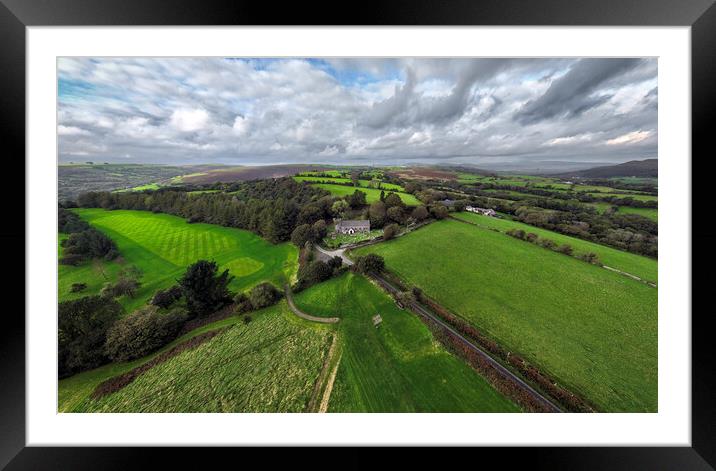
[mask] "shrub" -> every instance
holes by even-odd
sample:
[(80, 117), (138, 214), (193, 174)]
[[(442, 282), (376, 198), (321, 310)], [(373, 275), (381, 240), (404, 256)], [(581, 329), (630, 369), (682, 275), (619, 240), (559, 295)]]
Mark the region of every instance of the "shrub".
[(181, 298), (182, 294), (181, 287), (177, 285), (173, 285), (173, 286), (164, 290), (160, 290), (155, 293), (150, 302), (150, 304), (160, 307), (165, 309), (169, 307)]
[(281, 297), (281, 292), (273, 285), (267, 282), (263, 282), (253, 287), (248, 294), (248, 298), (251, 304), (254, 309), (260, 309), (275, 304)]
[(376, 254), (367, 254), (369, 255), (361, 256), (357, 257), (354, 265), (356, 270), (361, 273), (376, 273), (380, 272), (384, 269), (385, 263), (383, 257)]
[(543, 238), (539, 240), (539, 244), (543, 247), (548, 249), (553, 250), (557, 247), (556, 243), (550, 239), (545, 239)]
[(147, 306), (117, 321), (108, 331), (105, 346), (105, 351), (108, 357), (115, 361), (127, 361), (142, 357), (164, 346), (176, 337), (188, 317), (186, 311), (179, 309), (175, 309), (165, 314), (158, 313), (156, 306)]
[(112, 299), (103, 298), (99, 296), (88, 296), (76, 300), (63, 302), (58, 305), (58, 373), (60, 378), (66, 377), (77, 372), (98, 367), (107, 360), (104, 350), (107, 331), (123, 311), (121, 305)]
[(572, 255), (573, 253), (573, 248), (568, 244), (562, 244), (555, 250), (566, 255)]
[(335, 272), (336, 270), (340, 269), (343, 263), (343, 262), (342, 258), (338, 256), (334, 256), (327, 262), (328, 266)]
[(244, 325), (245, 324), (249, 324), (252, 320), (251, 316), (247, 315), (243, 318)]
[(529, 241), (527, 242), (535, 243), (537, 242), (539, 238), (537, 234), (533, 233), (527, 233), (525, 236), (525, 240)]
[(388, 240), (392, 239), (396, 236), (399, 231), (399, 226), (396, 224), (390, 224), (386, 226), (385, 227), (383, 231), (383, 238), (384, 240)]
[(592, 252), (588, 252), (590, 253), (583, 254), (577, 257), (580, 259), (589, 263), (601, 266), (603, 265), (597, 254)]
[(77, 266), (86, 258), (81, 255), (77, 254), (64, 254), (62, 258), (60, 258), (59, 263), (64, 265)]
[(518, 239), (523, 240), (525, 239), (526, 235), (524, 230), (518, 229), (510, 229), (506, 231), (506, 234)]
[(71, 286), (71, 292), (73, 293), (80, 292), (86, 289), (87, 288), (87, 284), (85, 283), (73, 283)]
[(245, 313), (254, 309), (249, 298), (246, 293), (238, 293), (234, 299), (236, 306), (236, 312), (240, 313)]

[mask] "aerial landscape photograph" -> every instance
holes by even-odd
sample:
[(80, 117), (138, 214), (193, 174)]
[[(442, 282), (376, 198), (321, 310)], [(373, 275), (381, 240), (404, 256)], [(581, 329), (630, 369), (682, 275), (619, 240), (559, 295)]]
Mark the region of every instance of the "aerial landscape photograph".
[(658, 59), (653, 57), (441, 58), (276, 57), (60, 57), (57, 61), (57, 413), (658, 413)]

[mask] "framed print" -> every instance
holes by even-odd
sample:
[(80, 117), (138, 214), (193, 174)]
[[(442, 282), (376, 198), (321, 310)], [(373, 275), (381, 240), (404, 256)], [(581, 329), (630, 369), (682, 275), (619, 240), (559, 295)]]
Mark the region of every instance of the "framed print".
[(157, 3), (3, 2), (5, 131), (11, 175), (25, 174), (25, 188), (8, 192), (7, 248), (25, 243), (25, 317), (8, 313), (3, 343), (2, 464), (11, 469), (50, 466), (85, 468), (101, 460), (126, 468), (137, 453), (100, 447), (248, 446), (479, 446), (495, 457), (505, 445), (515, 447), (515, 459), (545, 467), (713, 469), (713, 359), (707, 310), (694, 303), (714, 279), (707, 269), (713, 233), (696, 225), (708, 199), (704, 153), (711, 114), (716, 11), (711, 2), (630, 2), (610, 5), (588, 2), (460, 2), (448, 5), (393, 2), (360, 10), (347, 20), (291, 8), (279, 12), (244, 1), (166, 8)]

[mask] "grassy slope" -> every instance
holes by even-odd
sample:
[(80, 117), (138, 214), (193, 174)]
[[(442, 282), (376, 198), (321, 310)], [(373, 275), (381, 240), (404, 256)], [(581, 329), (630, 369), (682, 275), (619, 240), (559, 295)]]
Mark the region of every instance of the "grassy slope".
[[(329, 412), (499, 412), (519, 410), (464, 363), (449, 353), (436, 342), (427, 328), (413, 315), (397, 308), (389, 297), (361, 276), (347, 274), (342, 277), (325, 282), (297, 295), (296, 302), (302, 309), (315, 315), (340, 316), (341, 320), (337, 326), (340, 330), (342, 342), (342, 357), (330, 403)], [(379, 328), (374, 327), (371, 319), (374, 314), (380, 314), (383, 321)]]
[(493, 231), (449, 220), (435, 223), (398, 239), (358, 250), (358, 254), (373, 252), (385, 257), (387, 267), (417, 286), (447, 307), (470, 321), (512, 351), (518, 352), (553, 375), (569, 387), (575, 389), (605, 411), (657, 411), (657, 290), (639, 282), (578, 260)]
[[(379, 200), (380, 196), (381, 190), (361, 187), (359, 188), (341, 185), (325, 184), (315, 184), (314, 186), (327, 190), (333, 195), (341, 197), (353, 194), (356, 189), (365, 193), (366, 193), (366, 199), (369, 204)], [(396, 192), (406, 205), (413, 206), (421, 204), (420, 201), (411, 194)], [(390, 192), (385, 189), (386, 196)]]
[(525, 231), (534, 233), (541, 237), (550, 239), (559, 244), (570, 244), (577, 254), (591, 252), (598, 254), (603, 263), (608, 266), (627, 272), (648, 280), (657, 282), (658, 264), (657, 260), (652, 259), (565, 235), (507, 219), (499, 219), (466, 212), (461, 213), (453, 213), (454, 217), (485, 227), (497, 229), (504, 232), (510, 229), (521, 229)]
[[(314, 182), (323, 182), (350, 183), (352, 179), (348, 178), (336, 177), (330, 178), (326, 177), (304, 176), (294, 176), (294, 180), (301, 182), (303, 181)], [(381, 189), (388, 190), (392, 190), (401, 192), (405, 189), (401, 186), (396, 184), (381, 182)], [(368, 188), (371, 181), (362, 179), (359, 180), (360, 186), (364, 188)]]
[[(58, 264), (58, 298), (60, 302), (98, 293), (106, 282), (115, 280), (123, 264), (116, 261), (93, 260), (82, 264), (78, 266), (73, 266)], [(71, 293), (71, 286), (75, 283), (85, 283), (88, 287), (81, 292)], [(70, 236), (67, 234), (59, 233), (58, 257), (62, 257), (62, 251), (61, 242)]]
[[(172, 285), (183, 273), (188, 265), (200, 259), (215, 260), (222, 268), (227, 268), (236, 277), (230, 285), (232, 290), (241, 290), (265, 280), (271, 281), (280, 286), (295, 273), (297, 264), (297, 250), (289, 243), (274, 245), (247, 231), (208, 224), (188, 224), (182, 219), (174, 216), (141, 211), (89, 209), (80, 209), (78, 214), (99, 230), (105, 233), (117, 243), (124, 263), (137, 266), (143, 271), (142, 286), (134, 299), (119, 299), (129, 312), (143, 304), (158, 290)], [(92, 284), (92, 290), (88, 289), (82, 293), (87, 295), (99, 290), (102, 283), (96, 283), (94, 272), (83, 266), (85, 275), (75, 275), (72, 282), (82, 280)], [(60, 300), (67, 299), (68, 283), (60, 269)]]
[[(306, 406), (328, 350), (332, 336), (329, 327), (304, 321), (294, 316), (284, 302), (251, 315), (254, 320), (246, 325), (234, 318), (219, 322), (225, 325), (234, 322), (230, 329), (195, 349), (184, 352), (141, 375), (133, 382), (118, 392), (97, 400), (86, 398), (78, 403), (73, 411), (78, 412), (302, 412)], [(82, 388), (90, 393), (93, 388)]]

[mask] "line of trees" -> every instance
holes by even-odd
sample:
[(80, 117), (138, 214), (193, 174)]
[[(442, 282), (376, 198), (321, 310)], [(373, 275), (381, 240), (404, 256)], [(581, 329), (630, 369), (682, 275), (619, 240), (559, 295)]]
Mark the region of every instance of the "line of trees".
[(116, 258), (120, 254), (114, 241), (99, 231), (93, 228), (75, 214), (68, 210), (63, 208), (59, 208), (58, 213), (58, 232), (71, 234), (60, 243), (63, 249), (59, 263), (67, 265), (77, 265), (83, 261), (95, 258), (102, 258), (106, 260), (111, 260)]
[(318, 220), (331, 217), (331, 206), (334, 200), (324, 189), (298, 183), (291, 178), (239, 182), (231, 186), (231, 192), (223, 192), (196, 194), (191, 195), (187, 192), (174, 189), (158, 190), (150, 193), (136, 192), (113, 193), (105, 192), (92, 192), (81, 194), (76, 201), (79, 207), (95, 207), (107, 209), (120, 209), (143, 210), (166, 213), (185, 218), (190, 223), (202, 222), (243, 229), (255, 232), (270, 241), (276, 243), (289, 240), (292, 232), (298, 225), (306, 223), (312, 224)]

